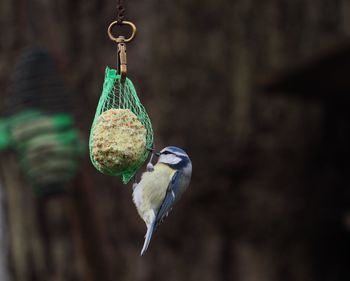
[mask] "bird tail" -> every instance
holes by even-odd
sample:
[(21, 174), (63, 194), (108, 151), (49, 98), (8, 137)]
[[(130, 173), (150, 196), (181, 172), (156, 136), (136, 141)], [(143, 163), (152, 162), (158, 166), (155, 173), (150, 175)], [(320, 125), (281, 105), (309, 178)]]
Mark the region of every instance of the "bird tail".
[(154, 220), (147, 229), (146, 236), (145, 234), (145, 239), (143, 247), (141, 251), (141, 257), (144, 254), (148, 247), (152, 237), (153, 233), (155, 229), (155, 220)]

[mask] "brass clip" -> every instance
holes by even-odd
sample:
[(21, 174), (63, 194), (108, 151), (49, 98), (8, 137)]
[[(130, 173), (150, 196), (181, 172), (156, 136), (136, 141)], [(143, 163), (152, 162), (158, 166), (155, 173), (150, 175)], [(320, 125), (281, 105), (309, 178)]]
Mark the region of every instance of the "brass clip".
[[(118, 43), (118, 70), (121, 76), (122, 80), (124, 80), (127, 74), (127, 60), (126, 49), (126, 45), (122, 39), (120, 43)], [(123, 39), (120, 37), (119, 37), (119, 38)]]
[(116, 38), (112, 33), (112, 30), (114, 26), (129, 26), (131, 29), (131, 34), (129, 38), (124, 38), (124, 42), (127, 43), (131, 42), (134, 38), (137, 30), (135, 24), (134, 24), (131, 22), (127, 21), (123, 21), (119, 23), (118, 21), (113, 21), (109, 26), (107, 30), (108, 35), (111, 40), (117, 42), (115, 43), (119, 43), (119, 38), (121, 37)]
[[(123, 21), (119, 22), (117, 21), (113, 21), (109, 26), (107, 30), (108, 35), (110, 39), (118, 44), (118, 71), (121, 76), (121, 80), (125, 80), (127, 73), (127, 64), (126, 47), (126, 43), (131, 42), (135, 36), (136, 34), (136, 27), (133, 23), (128, 21)], [(130, 37), (126, 38), (123, 36), (114, 37), (113, 33), (112, 35), (112, 28), (116, 26), (127, 26), (131, 28), (131, 33)]]

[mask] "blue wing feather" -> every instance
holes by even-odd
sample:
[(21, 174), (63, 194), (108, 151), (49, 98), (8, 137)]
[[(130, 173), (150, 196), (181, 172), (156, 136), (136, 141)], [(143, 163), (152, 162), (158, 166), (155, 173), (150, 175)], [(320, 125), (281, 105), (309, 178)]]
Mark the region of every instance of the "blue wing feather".
[(170, 211), (174, 203), (177, 199), (177, 195), (179, 195), (180, 180), (181, 176), (181, 172), (177, 171), (173, 176), (172, 179), (169, 184), (165, 197), (157, 214), (156, 219), (156, 225), (158, 225), (167, 215)]
[(164, 199), (159, 209), (155, 219), (149, 227), (148, 227), (143, 247), (141, 253), (141, 257), (145, 253), (149, 245), (152, 236), (156, 228), (162, 220), (166, 217), (168, 213), (171, 209), (173, 205), (177, 198), (176, 197), (179, 188), (180, 172), (176, 172), (173, 176), (167, 188), (166, 194)]

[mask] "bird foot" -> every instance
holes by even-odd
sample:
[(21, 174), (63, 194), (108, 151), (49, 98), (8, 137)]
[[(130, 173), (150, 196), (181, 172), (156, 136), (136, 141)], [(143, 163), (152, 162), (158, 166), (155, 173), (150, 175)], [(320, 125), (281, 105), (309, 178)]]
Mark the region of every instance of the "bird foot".
[(154, 170), (154, 165), (150, 162), (149, 162), (146, 167), (146, 170), (149, 172), (153, 172)]

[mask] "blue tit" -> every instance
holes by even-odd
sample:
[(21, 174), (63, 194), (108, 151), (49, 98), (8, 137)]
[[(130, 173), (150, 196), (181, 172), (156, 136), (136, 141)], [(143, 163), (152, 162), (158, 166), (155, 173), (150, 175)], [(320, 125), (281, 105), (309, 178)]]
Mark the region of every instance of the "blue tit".
[(141, 253), (142, 256), (148, 248), (153, 233), (161, 221), (166, 217), (173, 207), (174, 203), (178, 201), (183, 193), (187, 188), (190, 182), (192, 171), (192, 164), (190, 159), (186, 152), (178, 147), (169, 146), (166, 147), (158, 153), (159, 158), (156, 165), (148, 164), (146, 172), (142, 176), (140, 182), (134, 186), (133, 196), (133, 200), (140, 216), (144, 221), (147, 227), (147, 231), (143, 247)]

